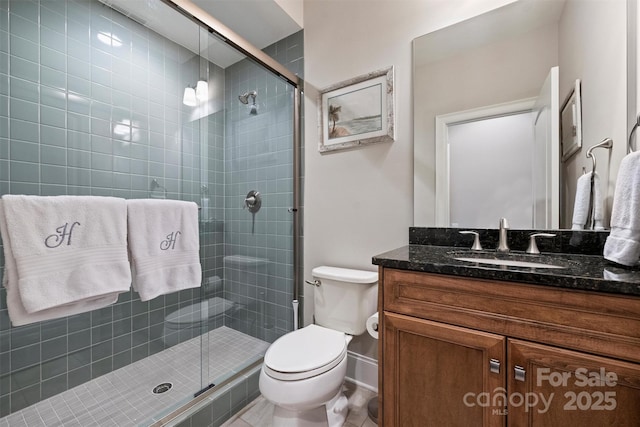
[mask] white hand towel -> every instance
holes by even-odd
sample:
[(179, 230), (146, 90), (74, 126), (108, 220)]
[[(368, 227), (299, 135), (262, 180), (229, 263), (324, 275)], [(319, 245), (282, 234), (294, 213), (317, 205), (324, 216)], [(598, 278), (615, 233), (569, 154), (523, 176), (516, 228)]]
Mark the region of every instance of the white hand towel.
[(68, 196), (47, 197), (4, 195), (0, 203), (0, 232), (2, 236), (5, 256), (5, 273), (2, 284), (7, 290), (7, 302), (10, 319), (15, 326), (72, 315), (104, 307), (117, 301), (118, 294), (129, 289), (131, 281), (126, 245), (126, 207), (124, 199)]
[(134, 272), (133, 288), (139, 293), (141, 301), (147, 301), (157, 296), (174, 292), (184, 289), (199, 287), (201, 283), (201, 268), (199, 256), (198, 211), (196, 203), (172, 200), (133, 199), (127, 201), (129, 244)]
[[(573, 217), (572, 222), (572, 230), (582, 230), (591, 226), (587, 223), (590, 212), (589, 213), (591, 198), (591, 181), (592, 171), (579, 177), (577, 182), (576, 195), (574, 203)], [(593, 217), (595, 230), (604, 230), (603, 220), (604, 216), (604, 201), (601, 190), (599, 176), (596, 171), (594, 175), (593, 190)]]
[(627, 266), (633, 266), (637, 264), (640, 258), (640, 152), (635, 152), (626, 156), (621, 162), (616, 182), (611, 219), (611, 231), (605, 243), (603, 254), (605, 259)]

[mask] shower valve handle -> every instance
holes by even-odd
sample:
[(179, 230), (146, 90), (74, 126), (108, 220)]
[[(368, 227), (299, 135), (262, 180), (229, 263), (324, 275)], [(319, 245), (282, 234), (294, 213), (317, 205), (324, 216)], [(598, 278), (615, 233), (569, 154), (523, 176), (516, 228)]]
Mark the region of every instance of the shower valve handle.
[(246, 196), (244, 200), (244, 204), (243, 208), (248, 209), (251, 213), (255, 213), (259, 211), (261, 207), (261, 193), (255, 190), (251, 190)]
[(255, 194), (248, 196), (245, 199), (245, 204), (250, 207), (251, 206), (255, 205), (256, 202), (260, 194), (259, 192), (255, 192)]

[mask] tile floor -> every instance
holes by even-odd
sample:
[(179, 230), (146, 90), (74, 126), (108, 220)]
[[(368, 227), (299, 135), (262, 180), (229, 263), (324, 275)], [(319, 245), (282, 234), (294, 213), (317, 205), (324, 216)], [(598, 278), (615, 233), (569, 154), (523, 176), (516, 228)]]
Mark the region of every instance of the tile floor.
[[(42, 427), (135, 426), (171, 408), (177, 407), (201, 387), (201, 337), (196, 337), (52, 397), (0, 419), (0, 427)], [(270, 343), (252, 337), (227, 327), (220, 327), (208, 333), (209, 364), (207, 377), (216, 382), (219, 377), (226, 376), (263, 356)], [(168, 392), (161, 394), (152, 394), (153, 386), (169, 381), (174, 385)]]
[[(356, 386), (352, 383), (346, 382), (344, 386), (344, 391), (349, 401), (349, 411), (347, 419), (343, 427), (375, 427), (377, 424), (368, 417), (368, 401), (377, 394), (364, 388)], [(271, 423), (271, 419), (273, 411), (273, 404), (269, 402), (261, 396), (260, 396), (244, 408), (221, 427), (274, 427)]]

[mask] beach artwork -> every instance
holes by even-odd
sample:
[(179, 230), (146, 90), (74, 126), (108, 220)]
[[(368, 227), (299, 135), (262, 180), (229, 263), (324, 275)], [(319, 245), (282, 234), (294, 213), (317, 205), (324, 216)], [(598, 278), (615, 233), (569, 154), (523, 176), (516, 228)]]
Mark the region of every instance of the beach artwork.
[(329, 139), (378, 131), (382, 130), (382, 83), (336, 96), (328, 99), (328, 107), (329, 121), (327, 130)]
[(331, 86), (320, 93), (320, 136), (319, 151), (323, 152), (359, 146), (379, 142), (386, 142), (393, 141), (394, 132), (393, 119), (393, 67), (352, 79), (346, 82)]

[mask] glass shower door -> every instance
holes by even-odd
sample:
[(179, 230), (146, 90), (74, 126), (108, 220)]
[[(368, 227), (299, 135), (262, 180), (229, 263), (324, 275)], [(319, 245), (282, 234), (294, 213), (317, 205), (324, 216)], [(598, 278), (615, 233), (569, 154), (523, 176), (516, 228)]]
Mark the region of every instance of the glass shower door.
[[(203, 207), (205, 251), (204, 298), (215, 313), (224, 312), (223, 321), (210, 323), (209, 332), (203, 342), (208, 349), (209, 365), (202, 370), (208, 372), (208, 382), (218, 384), (239, 372), (260, 362), (269, 344), (279, 337), (293, 329), (293, 312), (291, 303), (293, 292), (293, 125), (294, 89), (290, 84), (250, 59), (240, 56), (234, 51), (222, 54), (226, 48), (215, 36), (208, 34), (210, 56), (205, 58), (209, 72), (220, 73), (225, 85), (217, 87), (224, 101), (211, 107), (205, 133), (201, 131), (203, 160)], [(285, 51), (293, 41), (284, 41), (265, 49)], [(207, 290), (207, 283), (218, 283), (219, 278), (222, 286), (214, 292)], [(257, 383), (243, 401), (258, 395)], [(301, 34), (294, 42), (301, 44)]]

